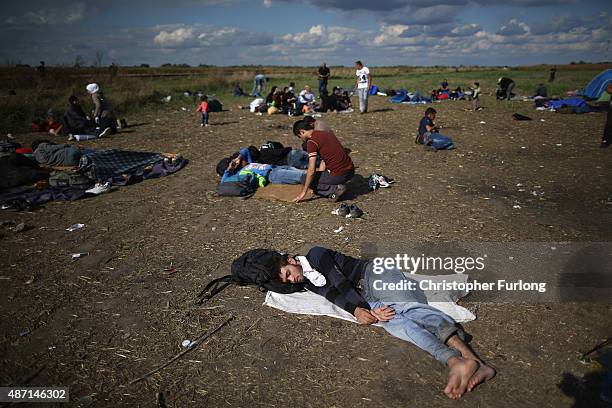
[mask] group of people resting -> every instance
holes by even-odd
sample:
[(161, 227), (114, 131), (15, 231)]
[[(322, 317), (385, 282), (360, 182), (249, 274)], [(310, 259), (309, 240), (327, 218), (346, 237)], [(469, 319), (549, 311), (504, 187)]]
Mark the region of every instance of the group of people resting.
[(348, 91), (344, 90), (339, 87), (334, 87), (330, 95), (326, 88), (321, 90), (320, 98), (319, 102), (308, 83), (297, 95), (295, 89), (295, 83), (291, 82), (289, 86), (282, 88), (273, 86), (265, 98), (257, 98), (251, 103), (249, 107), (252, 112), (274, 114), (278, 113), (283, 114), (298, 115), (303, 113), (320, 112), (333, 112), (346, 111), (353, 108)]
[(47, 122), (43, 127), (39, 125), (36, 130), (48, 131), (51, 135), (57, 135), (64, 134), (69, 136), (68, 140), (73, 140), (74, 135), (86, 135), (94, 137), (102, 137), (107, 135), (116, 133), (118, 128), (118, 122), (98, 84), (92, 83), (86, 86), (86, 90), (91, 96), (94, 108), (90, 114), (86, 114), (77, 96), (73, 95), (69, 97), (67, 107), (65, 112), (58, 121), (50, 111), (47, 115)]
[(301, 139), (303, 143), (302, 149), (296, 149), (266, 145), (260, 150), (253, 147), (249, 148), (243, 148), (231, 157), (220, 162), (217, 171), (221, 177), (220, 183), (247, 181), (255, 186), (264, 187), (267, 183), (280, 184), (301, 184), (303, 188), (293, 201), (300, 202), (306, 197), (309, 187), (317, 195), (329, 198), (337, 202), (346, 191), (346, 184), (354, 175), (355, 167), (345, 148), (340, 143), (328, 125), (308, 116), (294, 123), (293, 128), (294, 135)]

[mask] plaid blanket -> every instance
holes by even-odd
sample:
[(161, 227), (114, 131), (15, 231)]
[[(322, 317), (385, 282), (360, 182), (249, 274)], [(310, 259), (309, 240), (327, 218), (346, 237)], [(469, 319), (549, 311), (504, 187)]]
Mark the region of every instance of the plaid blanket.
[(164, 156), (158, 153), (115, 150), (101, 150), (85, 154), (81, 157), (79, 165), (79, 172), (93, 180), (100, 181), (106, 181), (114, 177), (124, 174), (130, 174), (150, 165), (157, 163), (164, 160)]

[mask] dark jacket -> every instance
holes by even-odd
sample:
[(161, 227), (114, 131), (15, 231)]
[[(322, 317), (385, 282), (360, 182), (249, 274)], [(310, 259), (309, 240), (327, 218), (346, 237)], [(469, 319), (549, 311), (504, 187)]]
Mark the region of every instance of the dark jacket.
[(356, 307), (361, 307), (369, 310), (370, 306), (362, 296), (358, 289), (359, 281), (363, 276), (367, 261), (360, 260), (326, 248), (320, 247), (314, 247), (307, 253), (306, 258), (312, 267), (325, 276), (326, 280), (326, 284), (322, 287), (318, 287), (307, 281), (306, 288), (311, 291), (325, 297), (326, 299), (350, 313), (354, 314)]
[(91, 121), (87, 118), (85, 113), (80, 105), (69, 104), (67, 110), (63, 116), (62, 121), (65, 129), (64, 130), (65, 133), (86, 134), (90, 131), (95, 127)]

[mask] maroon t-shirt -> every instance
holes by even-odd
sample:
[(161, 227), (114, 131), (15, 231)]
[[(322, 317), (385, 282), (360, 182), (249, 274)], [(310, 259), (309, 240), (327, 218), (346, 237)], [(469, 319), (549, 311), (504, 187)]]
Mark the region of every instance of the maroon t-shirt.
[(351, 159), (342, 146), (334, 134), (330, 132), (320, 131), (314, 131), (311, 137), (307, 142), (307, 151), (310, 158), (319, 154), (325, 162), (327, 170), (329, 170), (332, 176), (341, 176), (354, 171), (354, 165)]

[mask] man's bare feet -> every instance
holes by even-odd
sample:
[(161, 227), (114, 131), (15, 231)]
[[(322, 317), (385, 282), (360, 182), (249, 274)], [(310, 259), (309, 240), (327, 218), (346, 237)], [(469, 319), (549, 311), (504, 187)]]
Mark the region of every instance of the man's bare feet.
[(465, 393), (470, 379), (477, 371), (479, 367), (479, 363), (474, 360), (461, 357), (452, 357), (448, 360), (449, 372), (449, 379), (447, 385), (444, 390), (444, 393), (451, 399), (457, 400)]
[(480, 361), (480, 365), (477, 371), (472, 375), (468, 381), (467, 387), (467, 391), (470, 392), (478, 385), (493, 378), (496, 374), (496, 370)]

